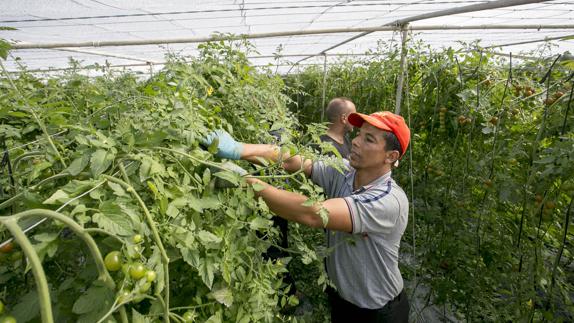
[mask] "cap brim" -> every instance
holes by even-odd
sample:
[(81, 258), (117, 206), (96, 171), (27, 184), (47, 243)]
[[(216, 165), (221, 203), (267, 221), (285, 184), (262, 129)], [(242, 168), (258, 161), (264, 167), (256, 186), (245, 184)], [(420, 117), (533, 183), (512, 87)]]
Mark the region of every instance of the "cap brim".
[(364, 124), (362, 123), (366, 122), (375, 127), (385, 131), (388, 131), (393, 132), (391, 131), (393, 130), (380, 120), (377, 119), (368, 115), (363, 114), (359, 113), (352, 113), (348, 116), (348, 120), (350, 124), (356, 127), (360, 127)]

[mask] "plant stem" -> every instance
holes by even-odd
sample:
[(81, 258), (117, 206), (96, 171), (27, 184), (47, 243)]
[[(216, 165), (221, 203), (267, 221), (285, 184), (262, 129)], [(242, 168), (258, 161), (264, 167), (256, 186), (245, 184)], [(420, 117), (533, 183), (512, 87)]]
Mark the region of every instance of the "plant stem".
[(216, 168), (221, 170), (228, 171), (230, 170), (216, 163), (213, 163), (208, 161), (202, 160), (184, 152), (183, 152), (173, 149), (162, 147), (154, 147), (154, 149), (176, 153), (186, 157), (199, 163)]
[(124, 242), (121, 238), (116, 235), (102, 229), (96, 228), (86, 228), (83, 230), (87, 233), (98, 233), (106, 235), (114, 238), (120, 242)]
[[(31, 191), (32, 191), (38, 188), (42, 185), (52, 180), (70, 176), (71, 175), (65, 172), (64, 172), (52, 176), (45, 179), (41, 181), (35, 185), (30, 187), (26, 190)], [(20, 198), (23, 196), (26, 191), (23, 191), (13, 196), (7, 200), (1, 203), (0, 204), (0, 210), (10, 206)]]
[(44, 153), (39, 151), (33, 151), (25, 153), (21, 155), (20, 155), (13, 160), (13, 165), (12, 169), (15, 171), (16, 171), (19, 165), (21, 160), (32, 157), (37, 156), (44, 155)]
[[(51, 210), (41, 209), (33, 209), (31, 210), (27, 210), (16, 214), (10, 217), (17, 219), (33, 216), (38, 216), (45, 217), (60, 221), (65, 224), (86, 243), (94, 260), (99, 275), (99, 279), (109, 288), (114, 290), (115, 284), (106, 268), (101, 254), (96, 243), (86, 230), (72, 219), (60, 213)], [(0, 217), (0, 219), (6, 218), (8, 217)]]
[(106, 318), (112, 314), (114, 312), (120, 307), (123, 307), (123, 304), (119, 304), (118, 306), (117, 298), (110, 308), (110, 310), (103, 315), (97, 322), (98, 323), (104, 322)]
[(129, 320), (126, 311), (125, 306), (121, 306), (119, 310), (120, 312), (120, 316), (122, 323), (129, 323)]
[[(130, 185), (124, 181), (115, 177), (107, 175), (101, 175), (108, 180), (121, 185), (136, 198), (142, 209), (143, 209), (146, 220), (151, 230), (153, 235), (154, 241), (160, 250), (162, 257), (162, 261), (164, 266), (164, 270), (166, 289), (164, 297), (165, 298), (164, 315), (164, 322), (169, 323), (169, 259), (165, 250), (158, 231), (154, 221), (147, 207), (144, 202), (134, 188)], [(120, 169), (124, 167), (120, 164)]]
[(43, 269), (42, 264), (31, 243), (17, 223), (17, 217), (13, 216), (7, 217), (0, 217), (0, 222), (9, 230), (16, 241), (19, 244), (30, 263), (33, 274), (36, 282), (42, 322), (47, 323), (53, 323), (53, 317), (49, 289), (46, 277)]

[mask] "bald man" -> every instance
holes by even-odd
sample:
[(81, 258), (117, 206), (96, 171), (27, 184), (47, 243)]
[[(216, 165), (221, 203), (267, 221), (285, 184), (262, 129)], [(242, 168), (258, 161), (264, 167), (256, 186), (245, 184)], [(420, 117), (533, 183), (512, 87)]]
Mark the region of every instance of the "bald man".
[(338, 97), (331, 100), (327, 106), (326, 113), (327, 118), (330, 124), (326, 134), (321, 136), (321, 140), (324, 142), (330, 142), (339, 152), (343, 158), (348, 159), (352, 145), (350, 140), (348, 134), (354, 127), (348, 122), (347, 117), (352, 113), (356, 113), (356, 108), (354, 104), (350, 99), (343, 97)]

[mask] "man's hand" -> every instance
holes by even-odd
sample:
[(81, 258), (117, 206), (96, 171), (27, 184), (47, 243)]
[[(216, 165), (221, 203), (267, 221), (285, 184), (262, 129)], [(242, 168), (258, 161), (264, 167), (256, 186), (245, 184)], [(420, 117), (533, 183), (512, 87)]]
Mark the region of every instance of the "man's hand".
[(218, 157), (223, 158), (237, 160), (241, 159), (241, 154), (243, 150), (243, 144), (235, 140), (229, 133), (222, 129), (218, 129), (208, 134), (206, 137), (201, 140), (202, 144), (208, 146), (212, 144), (215, 140), (218, 140), (217, 151), (215, 155)]

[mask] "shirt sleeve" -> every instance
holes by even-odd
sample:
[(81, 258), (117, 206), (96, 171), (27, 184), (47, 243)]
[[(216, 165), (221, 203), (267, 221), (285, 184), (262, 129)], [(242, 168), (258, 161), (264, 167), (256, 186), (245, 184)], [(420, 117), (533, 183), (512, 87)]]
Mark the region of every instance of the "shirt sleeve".
[(323, 161), (317, 161), (313, 162), (311, 176), (311, 180), (316, 184), (322, 187), (325, 193), (328, 198), (332, 198), (336, 196), (337, 188), (345, 183), (345, 177), (348, 171), (349, 167), (347, 160), (343, 160), (346, 169), (343, 174), (336, 169), (330, 166), (327, 166)]
[(396, 226), (401, 213), (401, 206), (396, 196), (391, 193), (391, 182), (389, 185), (381, 189), (369, 190), (363, 193), (352, 195), (344, 198), (350, 210), (353, 227), (352, 233), (381, 233), (386, 234), (391, 233)]
[(312, 167), (311, 180), (316, 184), (324, 188), (329, 187), (333, 178), (333, 172), (337, 172), (331, 167), (327, 166), (324, 162), (320, 161), (314, 161)]

